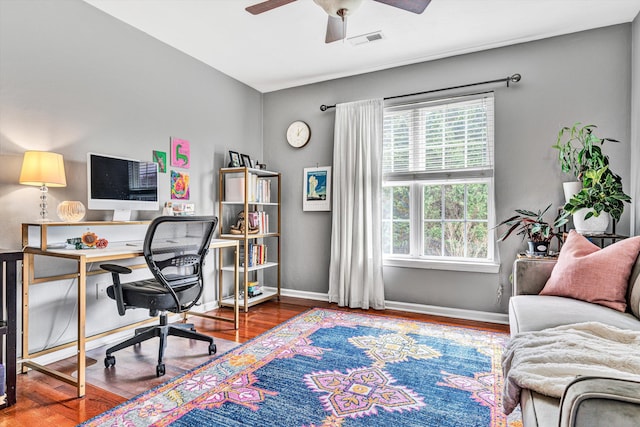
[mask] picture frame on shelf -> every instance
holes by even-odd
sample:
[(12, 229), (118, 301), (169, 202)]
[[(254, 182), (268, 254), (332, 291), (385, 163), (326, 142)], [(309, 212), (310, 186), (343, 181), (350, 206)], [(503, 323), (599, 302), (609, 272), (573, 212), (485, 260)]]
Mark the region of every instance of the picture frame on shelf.
[(322, 167), (304, 168), (303, 183), (303, 211), (330, 211), (331, 189), (331, 166)]
[(239, 153), (235, 151), (229, 150), (229, 156), (230, 158), (229, 167), (238, 167), (242, 166), (242, 161)]
[(241, 154), (241, 166), (242, 166), (250, 168), (252, 167), (252, 162), (250, 156), (245, 154)]

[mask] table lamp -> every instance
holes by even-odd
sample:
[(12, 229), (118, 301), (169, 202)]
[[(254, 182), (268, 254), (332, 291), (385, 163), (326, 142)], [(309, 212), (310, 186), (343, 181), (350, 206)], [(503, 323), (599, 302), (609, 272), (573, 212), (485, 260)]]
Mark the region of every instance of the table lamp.
[(47, 217), (47, 198), (48, 186), (53, 187), (66, 187), (66, 181), (63, 158), (61, 154), (49, 152), (35, 151), (25, 151), (19, 181), (19, 183), (24, 185), (39, 186), (41, 191), (40, 216), (40, 220), (43, 222), (49, 221)]

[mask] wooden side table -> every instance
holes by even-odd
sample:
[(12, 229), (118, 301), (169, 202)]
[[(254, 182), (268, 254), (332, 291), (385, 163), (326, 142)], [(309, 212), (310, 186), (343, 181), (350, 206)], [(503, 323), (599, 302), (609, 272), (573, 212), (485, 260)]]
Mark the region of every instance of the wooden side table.
[(17, 326), (16, 320), (17, 316), (17, 303), (16, 299), (17, 289), (17, 274), (18, 262), (23, 260), (23, 252), (15, 250), (0, 249), (0, 278), (4, 277), (2, 284), (4, 290), (5, 300), (1, 300), (4, 293), (0, 292), (0, 335), (4, 335), (6, 342), (6, 360), (2, 360), (3, 348), (3, 341), (0, 337), (0, 361), (4, 363), (5, 367), (6, 383), (6, 393), (4, 401), (0, 406), (2, 408), (16, 404), (16, 366)]

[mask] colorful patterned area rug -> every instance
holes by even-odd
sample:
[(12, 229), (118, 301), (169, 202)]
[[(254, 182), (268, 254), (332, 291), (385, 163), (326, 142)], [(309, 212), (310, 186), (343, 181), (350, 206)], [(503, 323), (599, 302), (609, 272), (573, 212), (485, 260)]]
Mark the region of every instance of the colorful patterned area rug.
[(86, 422), (84, 426), (294, 426), (305, 427), (392, 426), (450, 426), (515, 427), (522, 425), (517, 411), (506, 417), (501, 408), (502, 385), (501, 356), (508, 334), (373, 315), (326, 309), (311, 309), (244, 344), (192, 370), (130, 400)]

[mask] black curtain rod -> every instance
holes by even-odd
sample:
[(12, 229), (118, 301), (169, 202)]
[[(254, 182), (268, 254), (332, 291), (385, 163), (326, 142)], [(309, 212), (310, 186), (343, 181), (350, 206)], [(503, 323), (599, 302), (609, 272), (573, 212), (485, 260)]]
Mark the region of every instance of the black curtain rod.
[[(456, 86), (414, 93), (394, 96), (382, 98), (385, 100), (407, 97), (426, 94), (443, 91), (463, 88), (494, 83), (505, 82), (507, 87), (509, 87), (510, 82), (519, 82), (521, 79), (521, 75), (516, 73), (508, 77), (489, 81), (479, 82)], [(328, 109), (337, 107), (334, 105), (330, 105), (328, 106), (324, 104), (320, 106), (320, 110), (325, 111)]]

